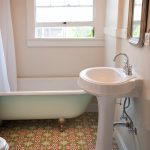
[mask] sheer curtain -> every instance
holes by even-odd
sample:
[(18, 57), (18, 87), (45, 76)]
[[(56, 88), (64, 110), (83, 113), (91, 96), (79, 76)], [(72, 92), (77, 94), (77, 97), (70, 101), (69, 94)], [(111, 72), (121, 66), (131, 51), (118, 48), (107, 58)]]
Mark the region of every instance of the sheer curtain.
[(0, 0), (0, 29), (1, 33), (0, 40), (0, 91), (4, 92), (4, 91), (8, 92), (9, 91), (16, 91), (17, 89), (17, 81), (16, 66), (15, 49), (14, 45), (14, 41), (13, 32), (11, 15), (10, 6), (10, 0)]
[(1, 31), (0, 33), (0, 92), (10, 91), (10, 87), (8, 81), (7, 71), (5, 58), (4, 54), (3, 43), (2, 45), (2, 40)]

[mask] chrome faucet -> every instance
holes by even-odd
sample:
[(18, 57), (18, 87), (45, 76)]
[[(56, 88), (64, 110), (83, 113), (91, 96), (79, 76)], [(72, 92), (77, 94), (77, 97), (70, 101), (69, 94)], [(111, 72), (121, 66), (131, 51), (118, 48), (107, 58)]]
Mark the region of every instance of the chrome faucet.
[(122, 55), (126, 57), (126, 60), (124, 68), (123, 66), (124, 72), (128, 75), (132, 75), (132, 65), (129, 64), (129, 56), (128, 58), (127, 54), (123, 53), (121, 53), (117, 54), (114, 58), (113, 61), (115, 61), (118, 56)]

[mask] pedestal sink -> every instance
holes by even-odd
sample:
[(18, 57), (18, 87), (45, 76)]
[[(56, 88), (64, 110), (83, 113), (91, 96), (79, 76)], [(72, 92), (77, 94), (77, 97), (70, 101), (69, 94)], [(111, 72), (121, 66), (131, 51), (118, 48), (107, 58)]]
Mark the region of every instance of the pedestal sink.
[(134, 97), (138, 97), (140, 94), (141, 89), (142, 85), (142, 80), (139, 75), (135, 72), (131, 75), (130, 76), (126, 75), (122, 68), (102, 67), (96, 67), (94, 68), (88, 68), (80, 72), (80, 76), (78, 82), (79, 86), (86, 91), (96, 96), (98, 101), (99, 114), (98, 125), (98, 129), (96, 146), (96, 150), (111, 150), (112, 148), (112, 142), (113, 126), (115, 107), (115, 102), (117, 97), (127, 96)]

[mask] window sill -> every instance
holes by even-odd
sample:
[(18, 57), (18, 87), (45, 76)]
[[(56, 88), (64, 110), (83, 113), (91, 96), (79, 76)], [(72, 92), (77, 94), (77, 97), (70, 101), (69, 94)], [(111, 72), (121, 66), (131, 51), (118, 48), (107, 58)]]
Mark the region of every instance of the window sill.
[(27, 46), (30, 47), (103, 47), (104, 45), (104, 38), (102, 37), (103, 38), (95, 39), (97, 38), (91, 39), (31, 39), (27, 40)]

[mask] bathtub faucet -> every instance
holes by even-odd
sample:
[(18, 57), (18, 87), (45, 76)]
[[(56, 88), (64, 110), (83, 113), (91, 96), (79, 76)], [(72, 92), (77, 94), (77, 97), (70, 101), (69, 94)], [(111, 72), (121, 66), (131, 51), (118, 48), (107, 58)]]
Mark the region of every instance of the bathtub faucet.
[(124, 71), (127, 75), (132, 75), (132, 65), (129, 64), (129, 56), (128, 58), (127, 54), (123, 53), (121, 53), (117, 54), (114, 58), (113, 61), (115, 61), (117, 57), (123, 55), (126, 59), (125, 66), (123, 67)]

